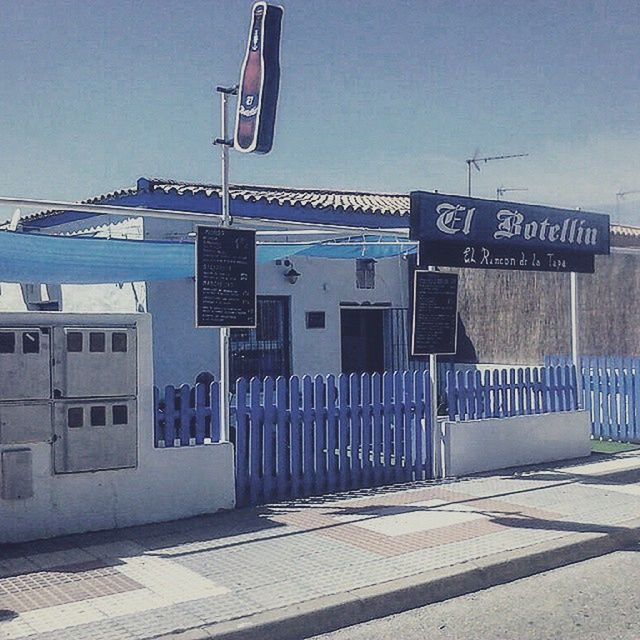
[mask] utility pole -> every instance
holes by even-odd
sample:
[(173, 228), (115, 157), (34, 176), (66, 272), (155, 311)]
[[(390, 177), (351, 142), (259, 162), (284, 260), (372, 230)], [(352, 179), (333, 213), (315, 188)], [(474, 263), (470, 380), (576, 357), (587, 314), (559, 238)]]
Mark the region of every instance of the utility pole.
[(486, 163), (490, 161), (498, 160), (502, 160), (514, 158), (525, 157), (529, 155), (528, 153), (506, 155), (489, 157), (478, 158), (476, 153), (473, 158), (467, 159), (466, 161), (468, 168), (468, 196), (471, 197), (472, 193), (472, 180), (471, 176), (472, 174), (471, 170), (472, 166), (478, 171), (480, 171), (479, 163), (482, 162)]

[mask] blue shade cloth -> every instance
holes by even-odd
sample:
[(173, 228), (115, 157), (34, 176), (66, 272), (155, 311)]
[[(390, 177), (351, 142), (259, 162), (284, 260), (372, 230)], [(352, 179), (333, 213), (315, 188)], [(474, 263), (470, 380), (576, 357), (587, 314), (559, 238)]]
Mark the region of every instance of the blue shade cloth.
[[(164, 280), (193, 277), (195, 272), (194, 244), (170, 242), (51, 236), (4, 231), (0, 231), (0, 282), (35, 282), (51, 284), (84, 284)], [(395, 239), (368, 236), (319, 243), (290, 244), (268, 243), (258, 245), (257, 262), (262, 263), (297, 255), (332, 259), (381, 258), (416, 252), (413, 243), (396, 243)]]

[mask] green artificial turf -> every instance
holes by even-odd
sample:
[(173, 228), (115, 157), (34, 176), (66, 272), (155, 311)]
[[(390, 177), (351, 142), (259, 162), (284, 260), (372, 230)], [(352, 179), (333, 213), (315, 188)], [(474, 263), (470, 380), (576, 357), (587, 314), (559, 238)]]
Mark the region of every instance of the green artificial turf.
[(618, 453), (640, 449), (640, 444), (624, 443), (608, 441), (592, 440), (592, 451), (600, 453)]

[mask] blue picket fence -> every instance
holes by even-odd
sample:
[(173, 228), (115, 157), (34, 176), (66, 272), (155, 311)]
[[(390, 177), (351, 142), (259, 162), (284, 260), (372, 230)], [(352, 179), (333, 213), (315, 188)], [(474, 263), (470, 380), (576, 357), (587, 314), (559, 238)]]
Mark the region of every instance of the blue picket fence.
[(241, 504), (253, 504), (282, 499), (429, 478), (430, 441), (427, 417), (429, 413), (429, 377), (425, 372), (396, 373), (328, 376), (254, 379), (237, 381), (234, 407), (235, 425), (237, 501)]
[(575, 370), (571, 365), (557, 366), (509, 368), (487, 370), (447, 371), (445, 388), (447, 409), (449, 419), (458, 421), (526, 415), (573, 410), (577, 408), (576, 377)]
[(198, 445), (220, 441), (219, 404), (219, 383), (214, 381), (210, 384), (198, 383), (192, 387), (184, 384), (177, 388), (171, 385), (166, 387), (161, 395), (158, 387), (154, 387), (155, 447), (170, 447), (181, 446)]
[[(230, 408), (230, 439), (235, 444), (236, 496), (238, 506), (430, 478), (432, 436), (428, 370), (377, 374), (238, 379)], [(452, 420), (469, 420), (574, 409), (576, 405), (575, 371), (569, 366), (509, 369), (489, 371), (457, 371), (448, 363), (439, 372), (442, 388), (438, 412)], [(219, 441), (219, 385), (215, 381), (210, 384), (167, 386), (162, 392), (155, 388), (155, 443), (159, 447), (200, 445)]]
[[(580, 363), (583, 407), (590, 412), (592, 425), (593, 438), (623, 442), (640, 442), (640, 358), (620, 357), (599, 357), (583, 356)], [(544, 364), (557, 364), (566, 363), (570, 358), (559, 356), (547, 356)]]

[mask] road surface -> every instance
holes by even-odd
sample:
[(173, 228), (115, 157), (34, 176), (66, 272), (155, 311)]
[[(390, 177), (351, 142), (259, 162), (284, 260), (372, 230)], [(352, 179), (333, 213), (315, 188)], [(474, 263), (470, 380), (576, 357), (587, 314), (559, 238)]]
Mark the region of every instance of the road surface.
[(526, 640), (639, 640), (640, 633), (640, 545), (628, 549), (457, 598), (319, 636), (317, 640)]

